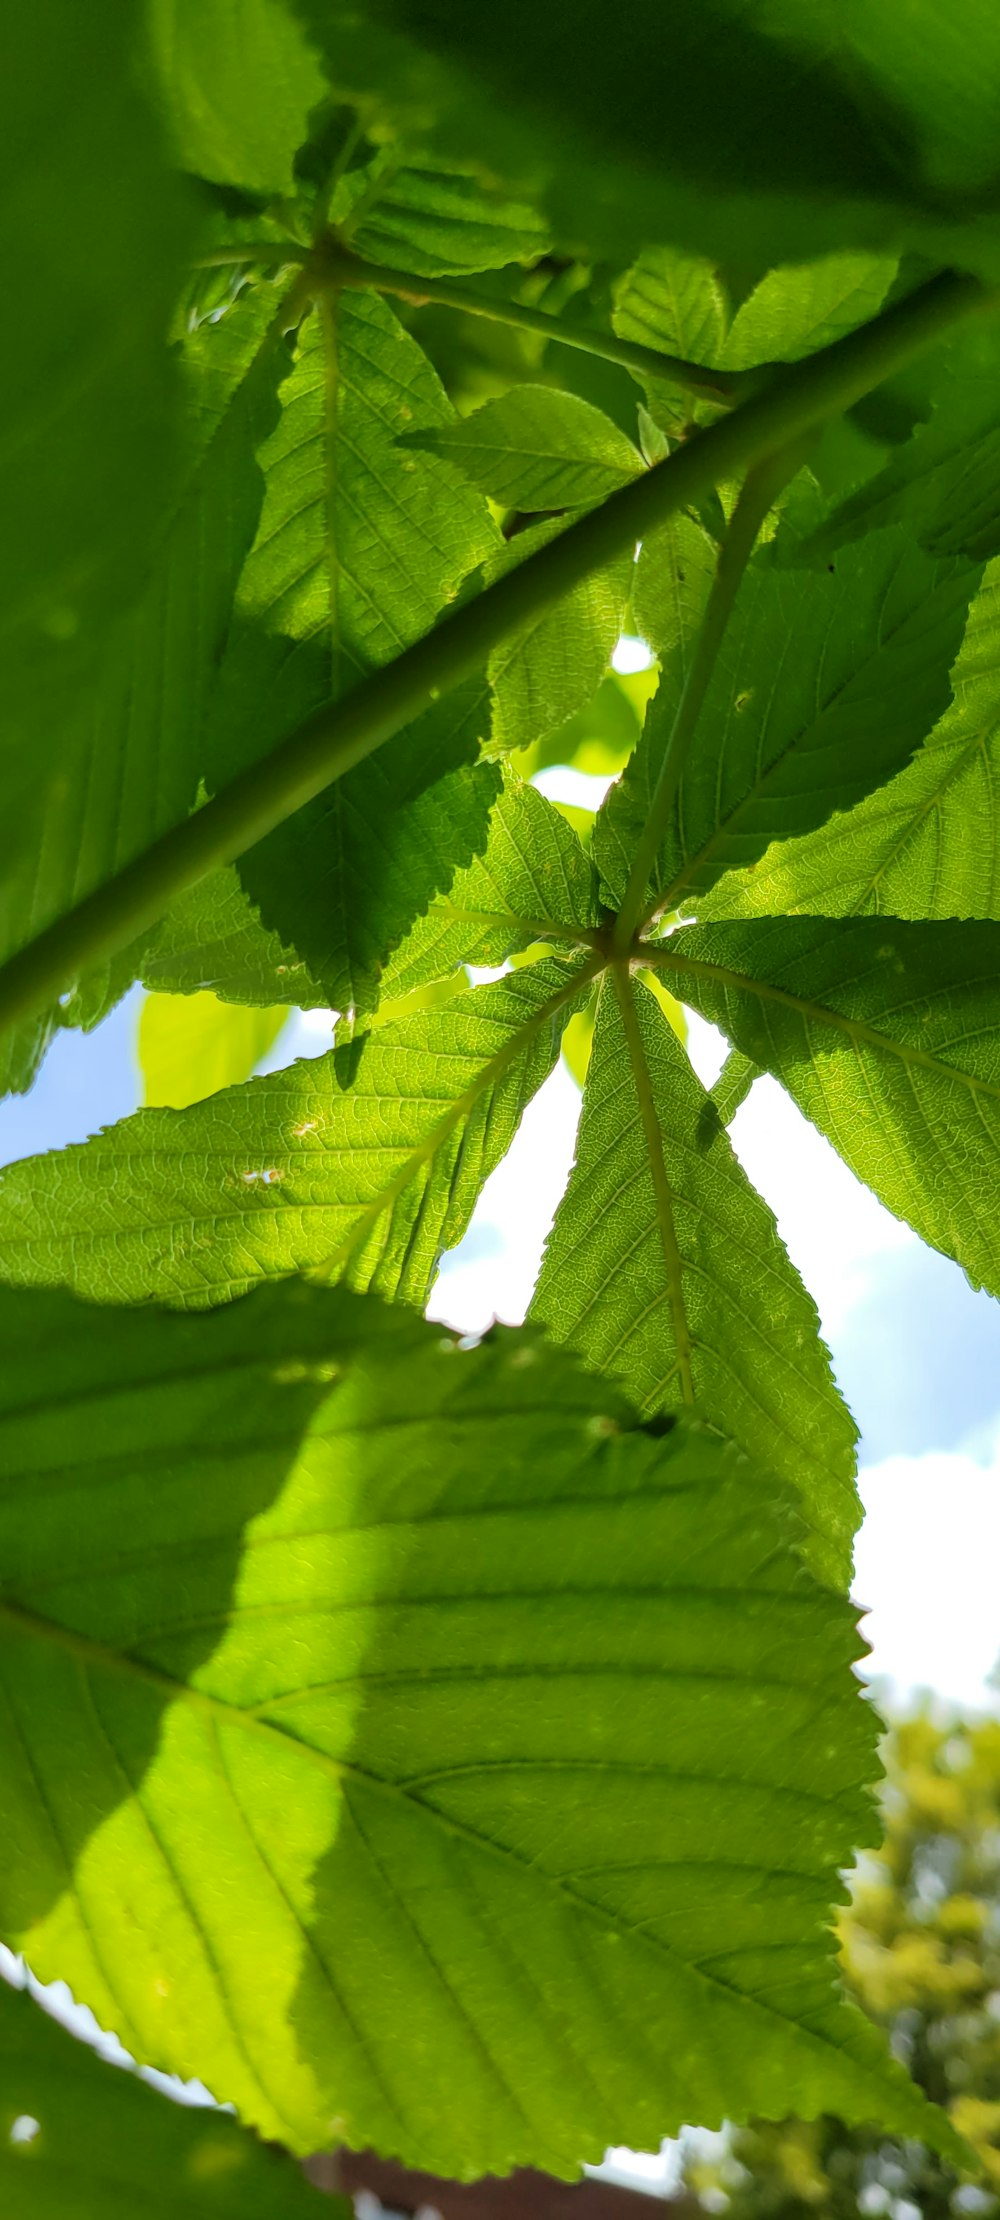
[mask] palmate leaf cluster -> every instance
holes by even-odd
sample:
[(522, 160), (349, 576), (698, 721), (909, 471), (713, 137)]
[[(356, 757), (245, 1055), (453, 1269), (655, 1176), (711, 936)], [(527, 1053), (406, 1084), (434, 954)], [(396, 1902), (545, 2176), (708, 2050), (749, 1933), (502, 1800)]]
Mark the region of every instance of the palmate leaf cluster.
[[(0, 1173), (0, 1935), (44, 1981), (62, 1979), (139, 2062), (202, 2081), (242, 2124), (184, 2120), (0, 1991), (1, 2096), (39, 2130), (0, 2145), (0, 2167), (29, 2220), (102, 2208), (260, 2213), (311, 2201), (290, 2157), (343, 2140), (460, 2177), (527, 2164), (571, 2176), (610, 2142), (654, 2143), (685, 2121), (831, 2113), (972, 2158), (838, 1989), (831, 1919), (853, 1851), (874, 1838), (875, 1719), (856, 1686), (854, 1436), (806, 1290), (727, 1132), (755, 1076), (772, 1073), (884, 1203), (999, 1293), (1000, 949), (994, 759), (1000, 730), (1000, 225), (994, 164), (1000, 67), (995, 11), (928, 0), (909, 45), (879, 0), (837, 15), (791, 0), (757, 26), (733, 0), (637, 11), (630, 41), (604, 1), (468, 13), (439, 0), (44, 1), (5, 26), (3, 224), (21, 321), (2, 368), (5, 478), (0, 1074), (25, 1090), (59, 1027), (91, 1027), (140, 979), (146, 1107), (87, 1142)], [(467, 1348), (421, 1318), (433, 1278), (564, 1047), (584, 1086), (577, 1151), (524, 1329)], [(596, 817), (559, 810), (530, 781), (540, 765), (571, 761), (618, 775)], [(733, 1052), (712, 1093), (687, 1059), (683, 1005), (719, 1025)], [(285, 1013), (332, 1011), (329, 1051), (282, 1066)], [(624, 630), (649, 641), (656, 682), (608, 675)]]

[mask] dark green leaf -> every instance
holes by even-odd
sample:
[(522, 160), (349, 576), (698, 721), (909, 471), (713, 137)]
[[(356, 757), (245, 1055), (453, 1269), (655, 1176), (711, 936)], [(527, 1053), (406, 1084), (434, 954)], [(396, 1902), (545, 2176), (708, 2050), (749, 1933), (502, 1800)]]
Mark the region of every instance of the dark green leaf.
[(979, 561), (1000, 553), (1000, 347), (994, 329), (974, 330), (948, 349), (936, 387), (936, 406), (929, 422), (918, 424), (911, 439), (893, 455), (887, 466), (850, 495), (805, 545), (803, 554), (823, 557), (860, 535), (903, 517), (910, 523), (922, 545), (935, 554), (961, 553)]
[(133, 2220), (176, 2220), (182, 2213), (186, 2220), (348, 2220), (348, 2204), (322, 2202), (290, 2158), (263, 2145), (219, 2111), (174, 2103), (129, 2071), (107, 2063), (61, 2027), (29, 1997), (0, 1981), (0, 2195), (11, 2220)]

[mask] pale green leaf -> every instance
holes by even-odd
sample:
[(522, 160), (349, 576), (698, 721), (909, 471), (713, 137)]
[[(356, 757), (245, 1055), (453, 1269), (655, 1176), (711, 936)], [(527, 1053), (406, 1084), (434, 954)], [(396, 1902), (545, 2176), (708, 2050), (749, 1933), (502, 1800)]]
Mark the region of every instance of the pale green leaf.
[[(434, 275), (490, 270), (512, 263), (531, 264), (550, 246), (549, 228), (543, 216), (526, 201), (513, 201), (474, 174), (421, 162), (400, 162), (396, 149), (390, 148), (370, 170), (356, 173), (344, 181), (332, 213), (347, 215), (352, 247), (367, 258), (419, 274)], [(364, 210), (351, 222), (349, 213), (359, 194), (364, 198)]]
[(6, 1279), (19, 1284), (65, 1284), (102, 1300), (166, 1299), (195, 1307), (227, 1300), (263, 1279), (310, 1269), (422, 1305), (441, 1253), (461, 1239), (484, 1179), (507, 1152), (523, 1110), (557, 1059), (562, 1027), (588, 975), (548, 961), (348, 1042), (325, 1056), (305, 1060), (183, 1110), (144, 1110), (81, 1145), (17, 1163), (0, 1172), (0, 1238)]
[(954, 701), (911, 764), (852, 811), (834, 817), (821, 831), (771, 846), (755, 867), (725, 876), (699, 907), (700, 916), (719, 918), (798, 912), (839, 916), (868, 911), (912, 920), (954, 917), (1000, 918), (1000, 565), (992, 565), (971, 608), (962, 649), (952, 673)]
[(619, 986), (607, 975), (602, 982), (573, 1173), (547, 1243), (531, 1314), (596, 1368), (620, 1382), (645, 1418), (695, 1402), (710, 1421), (797, 1490), (809, 1534), (809, 1561), (818, 1576), (846, 1588), (859, 1509), (853, 1478), (855, 1427), (834, 1386), (814, 1306), (780, 1241), (771, 1212), (747, 1179), (680, 1044), (644, 987)]
[(996, 1174), (1000, 1121), (1000, 932), (994, 923), (917, 924), (882, 918), (844, 921), (785, 918), (691, 928), (673, 938), (661, 971), (680, 996), (716, 1023), (745, 1055), (780, 1079), (794, 1099), (884, 1203), (927, 1241), (962, 1264), (973, 1283), (1000, 1293), (1000, 1194)]
[(811, 264), (777, 268), (768, 272), (736, 313), (719, 359), (725, 367), (739, 370), (770, 362), (792, 362), (831, 344), (878, 313), (898, 269), (896, 257), (859, 254), (828, 255)]
[(148, 993), (139, 1014), (138, 1051), (145, 1106), (183, 1108), (248, 1078), (273, 1046), (288, 1018), (287, 1006), (258, 1009), (223, 1003), (210, 990), (191, 994)]
[(489, 966), (503, 963), (512, 952), (549, 938), (572, 945), (599, 925), (601, 916), (595, 871), (561, 810), (508, 769), (499, 800), (493, 810), (484, 854), (455, 876), (447, 893), (437, 897), (389, 962), (383, 983), (386, 993), (399, 998), (429, 980), (444, 977), (458, 965)]
[(150, 56), (159, 97), (179, 164), (207, 180), (264, 194), (290, 194), (294, 188), (293, 157), (307, 136), (310, 111), (329, 94), (322, 68), (285, 0), (148, 0)]
[(594, 504), (643, 473), (643, 460), (634, 445), (604, 413), (574, 394), (527, 383), (510, 389), (505, 395), (439, 431), (409, 435), (407, 441), (445, 457), (486, 494), (505, 507), (525, 511), (542, 511)]
[[(665, 906), (702, 894), (726, 871), (756, 861), (773, 839), (812, 829), (865, 795), (907, 761), (950, 700), (949, 670), (959, 647), (977, 572), (959, 561), (936, 562), (916, 547), (899, 526), (840, 556), (834, 572), (786, 571), (761, 558), (750, 564), (718, 656), (651, 881)], [(614, 898), (620, 899), (677, 710), (684, 678), (682, 656), (667, 660), (636, 757), (603, 806), (595, 834), (595, 859)]]
[(0, 2198), (11, 2220), (134, 2220), (139, 2213), (147, 2220), (219, 2220), (348, 2220), (348, 2204), (321, 2202), (291, 2158), (263, 2145), (219, 2111), (173, 2102), (131, 2072), (103, 2061), (88, 2045), (76, 2039), (31, 1998), (0, 1981)]
[(648, 2147), (686, 2120), (829, 2111), (923, 2137), (961, 2159), (963, 2147), (837, 1990), (829, 1908), (855, 1845), (872, 1840), (876, 1720), (851, 1671), (861, 1649), (851, 1608), (802, 1571), (786, 1495), (713, 1436), (684, 1424), (648, 1435), (611, 1390), (526, 1334), (497, 1333), (471, 1352), (409, 1314), (297, 1284), (195, 1320), (141, 1309), (110, 1314), (53, 1295), (0, 1297), (4, 1344), (0, 1756), (7, 1827), (0, 1885), (0, 1929), (45, 1975), (56, 1969), (141, 2058), (201, 2078), (265, 2132), (303, 2151), (339, 2137), (467, 2178), (529, 2162), (570, 2176), (613, 2141)]

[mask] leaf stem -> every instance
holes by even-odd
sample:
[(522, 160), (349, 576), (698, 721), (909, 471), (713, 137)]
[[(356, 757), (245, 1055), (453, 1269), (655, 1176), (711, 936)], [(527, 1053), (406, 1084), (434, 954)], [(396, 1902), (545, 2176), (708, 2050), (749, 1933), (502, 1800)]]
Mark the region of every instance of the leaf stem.
[(647, 888), (675, 803), (683, 771), (720, 648), (744, 574), (762, 524), (783, 485), (800, 465), (801, 443), (781, 449), (754, 466), (748, 474), (720, 548), (715, 575), (652, 794), (647, 819), (635, 853), (613, 937), (616, 954), (625, 954), (647, 909)]
[(781, 373), (770, 385), (582, 517), (473, 599), (448, 613), (430, 633), (340, 699), (317, 710), (283, 742), (54, 923), (0, 968), (0, 1028), (47, 1005), (84, 972), (150, 928), (180, 896), (206, 874), (238, 857), (419, 714), (442, 693), (480, 670), (493, 649), (672, 514), (718, 483), (752, 466), (832, 413), (843, 410), (973, 311), (996, 305), (997, 297), (970, 277), (944, 273), (867, 325)]
[(511, 326), (614, 362), (642, 375), (670, 379), (714, 399), (731, 399), (747, 387), (747, 375), (699, 365), (609, 333), (566, 321), (540, 309), (490, 296), (449, 277), (419, 276), (352, 255), (331, 233), (323, 250), (327, 269), (340, 285), (370, 288), (402, 297), (417, 305), (438, 304)]
[(245, 263), (272, 265), (296, 262), (308, 263), (314, 249), (289, 236), (283, 240), (259, 240), (220, 246), (203, 250), (191, 258), (194, 268), (206, 268), (236, 266)]

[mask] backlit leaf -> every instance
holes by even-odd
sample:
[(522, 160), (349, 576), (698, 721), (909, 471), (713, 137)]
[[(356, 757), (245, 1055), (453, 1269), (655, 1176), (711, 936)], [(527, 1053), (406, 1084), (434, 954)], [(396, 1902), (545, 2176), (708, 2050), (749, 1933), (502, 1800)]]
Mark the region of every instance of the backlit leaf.
[(720, 1429), (798, 1490), (809, 1534), (809, 1561), (821, 1578), (847, 1586), (858, 1507), (853, 1481), (855, 1428), (835, 1390), (814, 1307), (778, 1237), (772, 1215), (746, 1177), (687, 1058), (646, 989), (603, 979), (573, 1171), (547, 1244), (531, 1314), (596, 1368), (620, 1382), (644, 1417), (695, 1402)]
[(140, 2057), (203, 2079), (265, 2133), (304, 2151), (337, 2136), (465, 2177), (532, 2162), (571, 2176), (611, 2140), (646, 2146), (693, 2116), (711, 2125), (755, 2111), (870, 2117), (961, 2156), (954, 2133), (890, 2060), (881, 2037), (838, 1996), (827, 1909), (855, 1844), (872, 1839), (876, 1720), (850, 1669), (860, 1647), (852, 1608), (802, 1571), (785, 1494), (700, 1428), (646, 1434), (614, 1393), (527, 1334), (499, 1333), (471, 1352), (409, 1314), (296, 1284), (196, 1320), (141, 1309), (109, 1314), (60, 1296), (3, 1295), (2, 1528), (0, 1775), (8, 1821), (0, 1887), (0, 1928), (44, 1974), (55, 1967)]

